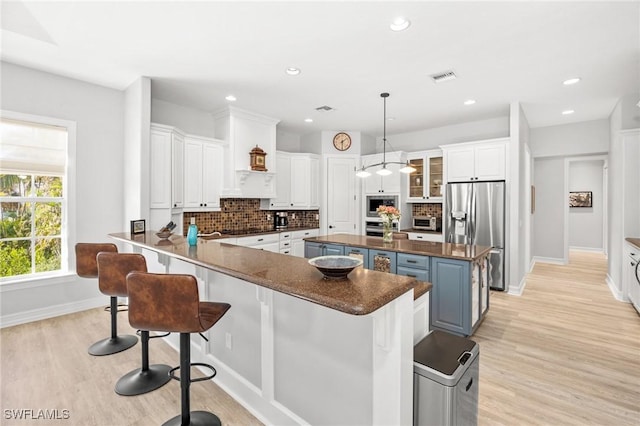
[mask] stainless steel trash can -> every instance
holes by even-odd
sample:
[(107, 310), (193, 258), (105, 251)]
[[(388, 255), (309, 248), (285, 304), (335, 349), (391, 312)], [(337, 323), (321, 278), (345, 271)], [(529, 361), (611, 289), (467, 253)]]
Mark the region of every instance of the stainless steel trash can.
[(478, 417), (479, 346), (470, 339), (436, 330), (428, 335), (414, 347), (414, 426), (477, 425)]

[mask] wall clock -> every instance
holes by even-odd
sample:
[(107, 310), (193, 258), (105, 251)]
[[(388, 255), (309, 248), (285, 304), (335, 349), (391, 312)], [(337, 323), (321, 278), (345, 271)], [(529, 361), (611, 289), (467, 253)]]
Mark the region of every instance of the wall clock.
[(351, 145), (351, 138), (348, 134), (343, 132), (339, 132), (334, 136), (333, 140), (333, 144), (336, 149), (340, 151), (345, 151), (349, 149)]

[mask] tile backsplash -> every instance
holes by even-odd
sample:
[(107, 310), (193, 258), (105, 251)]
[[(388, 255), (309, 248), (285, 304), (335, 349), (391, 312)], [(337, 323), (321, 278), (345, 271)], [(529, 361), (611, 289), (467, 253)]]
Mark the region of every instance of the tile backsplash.
[(438, 218), (442, 218), (443, 213), (442, 212), (442, 203), (416, 203), (412, 205), (412, 216), (434, 216)]
[[(266, 231), (275, 229), (273, 217), (276, 211), (260, 210), (260, 199), (225, 198), (221, 200), (221, 211), (211, 212), (183, 212), (183, 229), (186, 236), (191, 217), (195, 217), (195, 221), (199, 231), (205, 233), (228, 231), (242, 231), (247, 230)], [(304, 227), (319, 227), (318, 210), (296, 210), (288, 212), (288, 218), (289, 228)]]

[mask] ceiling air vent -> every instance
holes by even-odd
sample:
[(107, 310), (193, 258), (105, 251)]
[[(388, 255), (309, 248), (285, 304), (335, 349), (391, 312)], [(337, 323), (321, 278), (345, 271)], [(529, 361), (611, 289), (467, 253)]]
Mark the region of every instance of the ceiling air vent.
[(434, 82), (435, 83), (439, 83), (456, 79), (457, 77), (454, 71), (450, 70), (446, 71), (435, 74), (430, 75), (430, 77)]
[(321, 111), (328, 112), (333, 110), (335, 109), (331, 107), (326, 105), (325, 105), (315, 108), (317, 111)]

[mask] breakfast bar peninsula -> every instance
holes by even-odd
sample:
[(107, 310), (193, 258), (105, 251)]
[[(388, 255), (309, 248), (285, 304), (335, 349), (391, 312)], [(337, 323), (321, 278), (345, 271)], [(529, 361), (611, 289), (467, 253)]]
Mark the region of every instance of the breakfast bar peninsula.
[[(328, 280), (305, 259), (221, 242), (200, 240), (196, 246), (189, 246), (185, 238), (178, 236), (160, 240), (152, 231), (141, 234), (118, 233), (110, 234), (124, 249), (143, 254), (150, 272), (192, 274), (198, 279), (201, 299), (229, 303), (232, 307), (222, 320), (207, 333), (208, 342), (197, 335), (192, 336), (192, 362), (212, 363), (219, 371), (214, 381), (266, 424), (320, 424), (327, 425), (412, 424), (413, 370), (413, 345), (429, 332), (428, 315), (430, 284), (413, 278), (374, 271), (359, 267), (352, 271), (346, 279)], [(165, 338), (177, 349), (177, 335)]]

